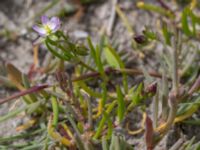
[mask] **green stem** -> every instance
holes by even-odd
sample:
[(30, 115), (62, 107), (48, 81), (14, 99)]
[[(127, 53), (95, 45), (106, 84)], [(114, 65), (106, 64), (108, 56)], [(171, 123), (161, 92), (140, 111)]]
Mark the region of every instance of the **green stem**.
[(51, 44), (50, 46), (49, 40), (45, 40), (45, 43), (49, 51), (55, 56), (63, 60), (64, 60), (68, 61), (70, 58), (59, 53), (51, 47)]
[(91, 71), (96, 71), (96, 70), (88, 65), (83, 61), (79, 58), (77, 58), (79, 64)]

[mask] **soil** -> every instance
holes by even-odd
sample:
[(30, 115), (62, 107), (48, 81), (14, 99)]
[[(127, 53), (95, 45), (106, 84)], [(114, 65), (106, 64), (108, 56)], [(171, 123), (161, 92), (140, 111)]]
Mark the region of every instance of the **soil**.
[[(34, 0), (1, 0), (0, 3), (0, 67), (2, 68), (3, 64), (9, 62), (13, 64), (23, 72), (27, 73), (33, 63), (33, 43), (37, 36), (30, 27), (41, 18), (34, 16), (52, 2), (51, 0), (42, 0), (38, 1)], [(60, 0), (60, 2), (43, 14), (50, 16), (56, 15), (59, 10), (69, 3), (80, 12), (62, 17), (61, 18), (63, 23), (62, 27), (66, 33), (68, 33), (74, 40), (79, 41), (77, 40), (85, 41), (87, 36), (90, 35), (94, 43), (98, 43), (101, 37), (102, 33), (106, 30), (110, 17), (111, 10), (113, 6), (111, 0), (102, 1), (88, 5), (84, 5), (83, 8), (74, 1)], [(118, 45), (118, 51), (125, 53), (124, 58), (128, 67), (134, 67), (138, 65), (138, 54), (133, 49), (131, 43), (133, 36), (128, 32), (121, 19), (117, 17), (113, 26), (112, 35), (109, 40)], [(130, 0), (120, 0), (118, 3), (128, 18), (130, 24), (136, 33), (134, 34), (141, 34), (146, 24), (154, 29), (159, 16), (137, 9), (135, 5), (136, 1)], [(14, 135), (16, 132), (15, 128), (21, 121), (20, 117), (6, 121), (6, 122), (0, 123), (0, 136)], [(149, 70), (157, 68), (160, 64), (154, 60), (157, 58), (153, 55), (163, 47), (156, 46), (154, 52), (145, 52), (146, 56), (144, 62)], [(172, 139), (166, 136), (157, 149), (161, 150), (175, 142), (178, 138)], [(13, 102), (0, 105), (0, 115), (6, 114), (13, 105)], [(138, 149), (143, 149), (141, 137), (130, 137), (130, 143), (138, 145)], [(4, 97), (16, 91), (10, 90), (0, 86), (0, 98)], [(190, 137), (196, 134), (193, 134), (191, 127), (184, 126), (184, 134)], [(41, 58), (45, 55), (46, 51), (45, 47), (40, 47), (39, 52)], [(172, 129), (172, 135), (177, 134), (174, 129)], [(0, 75), (5, 73), (1, 72)], [(178, 134), (180, 134), (179, 130)]]

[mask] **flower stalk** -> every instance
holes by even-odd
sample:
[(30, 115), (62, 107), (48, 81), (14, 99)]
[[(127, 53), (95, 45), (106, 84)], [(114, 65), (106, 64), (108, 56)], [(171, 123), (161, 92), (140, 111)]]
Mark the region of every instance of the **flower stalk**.
[(159, 133), (159, 135), (162, 135), (166, 133), (170, 128), (173, 124), (176, 117), (177, 110), (179, 101), (180, 101), (182, 94), (182, 89), (179, 89), (178, 83), (179, 85), (178, 68), (178, 52), (180, 51), (181, 47), (181, 40), (180, 31), (178, 30), (176, 30), (176, 32), (174, 44), (174, 49), (172, 55), (173, 60), (172, 77), (172, 90), (169, 94), (168, 100), (169, 108), (169, 114), (166, 123), (160, 125), (155, 131)]

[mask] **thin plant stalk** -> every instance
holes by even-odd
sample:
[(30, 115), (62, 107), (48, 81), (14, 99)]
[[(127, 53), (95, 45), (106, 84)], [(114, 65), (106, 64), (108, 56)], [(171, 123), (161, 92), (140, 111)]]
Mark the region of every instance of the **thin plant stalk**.
[(178, 72), (179, 62), (179, 58), (178, 60), (179, 56), (178, 55), (180, 54), (182, 43), (181, 33), (180, 30), (177, 29), (176, 32), (174, 44), (174, 50), (172, 56), (173, 67), (172, 84), (173, 82), (172, 87), (174, 92), (175, 90), (176, 94), (178, 94), (179, 82), (179, 76)]
[(178, 75), (178, 52), (180, 51), (181, 45), (181, 39), (180, 41), (181, 37), (180, 32), (178, 29), (176, 32), (174, 47), (175, 47), (172, 55), (173, 59), (173, 67), (172, 82), (172, 86), (171, 99), (169, 96), (169, 103), (171, 103), (170, 106), (170, 111), (166, 126), (167, 126), (167, 131), (173, 123), (176, 116), (176, 114), (178, 106), (177, 107), (178, 103), (178, 94), (179, 96), (178, 89), (179, 80)]
[(156, 128), (157, 127), (158, 119), (159, 104), (159, 90), (157, 90), (155, 97), (154, 95), (153, 104), (153, 127)]
[(180, 31), (177, 30), (176, 33), (174, 44), (174, 49), (172, 55), (172, 61), (173, 65), (172, 72), (172, 90), (169, 95), (169, 99), (168, 100), (170, 108), (169, 115), (167, 121), (162, 128), (160, 128), (159, 132), (161, 133), (165, 133), (169, 130), (175, 119), (177, 111), (179, 99), (178, 100), (179, 91), (178, 86), (179, 82), (178, 75), (178, 51), (180, 51), (181, 45), (180, 35)]
[[(105, 74), (109, 74), (107, 75), (114, 74), (118, 74), (125, 73), (131, 75), (144, 75), (143, 71), (139, 69), (132, 69), (126, 68), (120, 69), (108, 68), (104, 70)], [(75, 82), (83, 80), (87, 80), (87, 79), (100, 77), (102, 75), (98, 72), (94, 71), (94, 72), (87, 73), (82, 75), (81, 76), (72, 78), (72, 81)], [(162, 75), (158, 73), (154, 72), (148, 72), (149, 75), (153, 77), (160, 78), (162, 78)], [(166, 78), (170, 81), (172, 80), (170, 78)]]
[(88, 122), (91, 130), (92, 127), (93, 128), (92, 114), (92, 109), (91, 98), (89, 97), (87, 98), (88, 112)]
[(84, 145), (82, 141), (81, 133), (80, 133), (78, 128), (77, 127), (75, 122), (69, 113), (66, 113), (68, 119), (74, 130), (76, 135), (77, 135), (77, 140), (75, 141), (79, 142), (76, 144), (79, 144), (79, 148), (83, 148), (81, 149), (84, 150), (84, 146), (82, 145)]
[(164, 69), (163, 73), (162, 82), (162, 119), (165, 120), (167, 119), (168, 106), (167, 99), (169, 91), (168, 88), (168, 83), (165, 73), (166, 75), (166, 71)]

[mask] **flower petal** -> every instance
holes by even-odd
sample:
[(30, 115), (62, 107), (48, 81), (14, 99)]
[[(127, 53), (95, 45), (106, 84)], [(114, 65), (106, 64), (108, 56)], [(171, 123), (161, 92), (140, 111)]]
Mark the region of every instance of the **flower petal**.
[(45, 16), (41, 16), (41, 21), (43, 25), (47, 24), (49, 22), (49, 18), (48, 17), (44, 15)]
[(59, 18), (57, 17), (52, 17), (49, 22), (48, 24), (51, 29), (53, 32), (57, 31), (60, 27), (61, 23)]
[(39, 33), (40, 36), (45, 36), (47, 33), (45, 29), (36, 25), (35, 25), (31, 28), (34, 28), (32, 29)]

